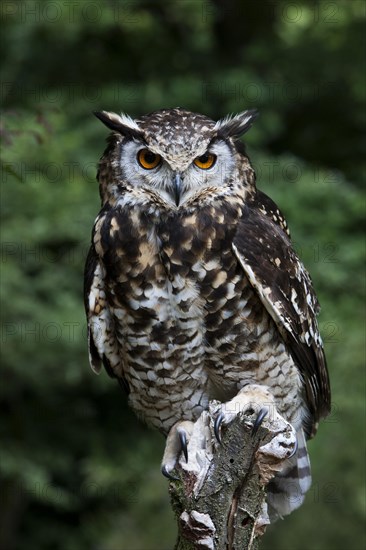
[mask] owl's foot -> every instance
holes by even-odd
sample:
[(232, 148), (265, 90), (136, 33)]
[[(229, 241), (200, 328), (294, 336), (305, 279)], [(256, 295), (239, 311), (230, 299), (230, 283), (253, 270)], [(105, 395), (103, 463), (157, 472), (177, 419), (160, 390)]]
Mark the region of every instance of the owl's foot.
[[(252, 429), (252, 435), (255, 436), (258, 430), (264, 419), (268, 413), (268, 409), (264, 406), (259, 412), (254, 422)], [(221, 430), (220, 432), (221, 424), (224, 422), (225, 416), (223, 412), (220, 412), (218, 416), (216, 417), (214, 425), (214, 430), (215, 436), (219, 444), (221, 444)]]
[(249, 385), (242, 388), (236, 396), (230, 401), (224, 404), (218, 406), (218, 413), (215, 419), (214, 426), (214, 433), (217, 440), (221, 445), (221, 427), (230, 423), (238, 412), (245, 412), (248, 414), (256, 414), (251, 431), (253, 437), (254, 437), (265, 418), (269, 413), (271, 409), (274, 410), (275, 406), (274, 399), (270, 392), (263, 386), (255, 385)]
[(186, 462), (188, 462), (188, 440), (191, 434), (193, 426), (193, 423), (189, 421), (178, 421), (171, 429), (167, 438), (161, 469), (163, 475), (171, 480), (178, 480), (180, 479), (171, 473), (174, 469), (181, 453), (184, 455)]

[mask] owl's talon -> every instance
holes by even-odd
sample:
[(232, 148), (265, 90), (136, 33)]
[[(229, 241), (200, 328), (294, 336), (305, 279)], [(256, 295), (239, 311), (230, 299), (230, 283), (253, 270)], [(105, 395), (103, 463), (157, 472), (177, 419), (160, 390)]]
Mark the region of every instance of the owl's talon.
[(179, 481), (180, 478), (176, 476), (175, 476), (169, 472), (166, 465), (163, 465), (161, 469), (162, 474), (171, 481)]
[(298, 449), (298, 442), (296, 437), (294, 448), (290, 455), (286, 458), (288, 459), (292, 458), (296, 453)]
[(264, 407), (259, 412), (253, 425), (251, 434), (253, 435), (251, 436), (255, 436), (264, 419), (268, 413), (268, 408)]
[(188, 464), (188, 444), (190, 436), (192, 432), (193, 423), (190, 421), (180, 421), (173, 425), (168, 434), (165, 447), (161, 470), (163, 475), (172, 481), (178, 481), (180, 478), (170, 473), (180, 464), (180, 468), (184, 459)]
[(224, 413), (222, 412), (220, 412), (218, 416), (216, 418), (214, 424), (214, 433), (217, 440), (220, 445), (222, 443), (220, 429), (222, 422), (224, 418)]
[(187, 435), (185, 430), (181, 428), (177, 428), (179, 429), (177, 430), (181, 446), (181, 449), (184, 455), (186, 462), (188, 462), (188, 458), (187, 439)]

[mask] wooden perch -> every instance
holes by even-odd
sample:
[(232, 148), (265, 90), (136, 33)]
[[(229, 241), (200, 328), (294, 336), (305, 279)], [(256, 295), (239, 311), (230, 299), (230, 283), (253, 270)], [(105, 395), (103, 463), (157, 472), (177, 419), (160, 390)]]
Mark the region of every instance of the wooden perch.
[[(224, 404), (214, 401), (210, 402), (208, 411), (204, 411), (192, 427), (188, 442), (188, 462), (182, 455), (178, 460), (175, 471), (181, 480), (170, 482), (171, 499), (178, 525), (178, 539), (174, 550), (253, 550), (258, 548), (258, 540), (264, 533), (269, 521), (266, 502), (266, 485), (283, 466), (284, 461), (294, 452), (296, 443), (295, 429), (276, 412), (273, 398), (266, 389), (253, 385), (249, 385), (244, 387), (234, 399)], [(224, 415), (221, 431), (221, 445), (217, 440), (214, 433), (214, 422), (221, 411)], [(268, 411), (263, 422), (256, 433), (253, 433), (253, 425), (259, 413), (264, 407)]]

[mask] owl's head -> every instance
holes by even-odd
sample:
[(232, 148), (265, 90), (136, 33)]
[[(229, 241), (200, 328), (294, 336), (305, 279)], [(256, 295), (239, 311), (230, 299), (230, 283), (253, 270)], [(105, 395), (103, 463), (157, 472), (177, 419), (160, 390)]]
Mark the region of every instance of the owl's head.
[[(257, 110), (246, 111), (233, 116), (229, 116), (216, 122), (205, 116), (178, 108), (161, 110), (132, 120), (129, 116), (103, 111), (94, 113), (113, 133), (108, 147), (100, 165), (99, 176), (102, 198), (113, 198), (117, 201), (119, 195), (127, 190), (136, 196), (144, 196), (155, 197), (169, 208), (176, 210), (203, 194), (207, 197), (226, 193), (242, 180), (242, 186), (251, 185), (245, 179), (246, 172), (253, 171), (238, 138), (248, 131), (257, 115)], [(250, 177), (251, 182), (253, 185), (254, 177)]]

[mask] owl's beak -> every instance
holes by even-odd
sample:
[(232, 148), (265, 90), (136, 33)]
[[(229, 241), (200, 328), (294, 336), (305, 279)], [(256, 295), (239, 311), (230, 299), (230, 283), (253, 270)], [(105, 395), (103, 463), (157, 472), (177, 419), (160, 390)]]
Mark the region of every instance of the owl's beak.
[(178, 173), (176, 173), (174, 177), (173, 184), (173, 189), (175, 202), (177, 206), (179, 206), (181, 191), (182, 182), (181, 175)]

